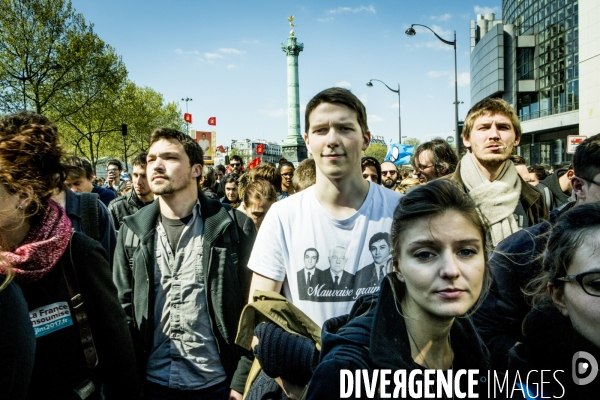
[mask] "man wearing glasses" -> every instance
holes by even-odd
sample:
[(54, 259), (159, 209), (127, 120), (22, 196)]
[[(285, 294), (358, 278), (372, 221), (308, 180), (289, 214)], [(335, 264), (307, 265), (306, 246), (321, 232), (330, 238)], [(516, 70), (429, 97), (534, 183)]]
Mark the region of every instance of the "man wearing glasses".
[(107, 177), (105, 187), (109, 189), (114, 191), (117, 195), (117, 197), (120, 196), (121, 191), (125, 186), (125, 181), (120, 180), (120, 175), (123, 170), (121, 162), (115, 159), (110, 159), (107, 163), (106, 172), (107, 170)]
[(391, 162), (383, 162), (381, 165), (381, 170), (382, 180), (381, 184), (388, 189), (395, 190), (398, 183), (398, 172), (395, 165)]
[(243, 161), (241, 157), (237, 155), (235, 155), (230, 158), (229, 166), (230, 168), (229, 174), (235, 174), (233, 173), (240, 175), (243, 173)]
[(574, 207), (584, 204), (600, 202), (600, 135), (595, 135), (585, 140), (577, 147), (573, 160), (574, 174), (571, 179), (571, 184), (577, 200), (558, 207), (551, 212), (549, 220), (520, 231), (508, 237), (497, 246), (489, 261), (493, 277), (492, 287), (485, 300), (473, 317), (476, 327), (491, 352), (493, 361), (501, 366), (496, 365), (495, 369), (504, 369), (508, 358), (508, 352), (516, 342), (522, 341), (522, 322), (531, 308), (526, 301), (523, 292), (528, 284), (541, 269), (541, 256), (547, 243), (548, 233), (553, 225), (563, 213)]
[(421, 185), (425, 184), (440, 177), (454, 173), (458, 162), (458, 158), (451, 146), (444, 140), (439, 138), (428, 142), (423, 143), (416, 148), (412, 161), (414, 172)]

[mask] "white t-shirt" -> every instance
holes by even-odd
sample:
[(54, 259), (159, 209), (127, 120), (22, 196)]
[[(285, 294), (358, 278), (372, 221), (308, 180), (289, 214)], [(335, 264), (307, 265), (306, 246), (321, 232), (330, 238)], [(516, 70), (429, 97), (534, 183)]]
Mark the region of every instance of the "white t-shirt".
[[(385, 249), (385, 242), (389, 242), (393, 213), (402, 195), (384, 187), (370, 183), (368, 195), (361, 207), (352, 217), (339, 221), (323, 208), (315, 196), (314, 186), (274, 204), (265, 217), (253, 248), (248, 267), (256, 273), (277, 281), (283, 281), (284, 295), (320, 326), (330, 318), (348, 313), (357, 297), (363, 294), (378, 291), (377, 274), (373, 266), (374, 256), (369, 249), (369, 243), (373, 237)], [(365, 278), (355, 279), (357, 272), (369, 266), (369, 279), (374, 274), (374, 281), (365, 282)]]

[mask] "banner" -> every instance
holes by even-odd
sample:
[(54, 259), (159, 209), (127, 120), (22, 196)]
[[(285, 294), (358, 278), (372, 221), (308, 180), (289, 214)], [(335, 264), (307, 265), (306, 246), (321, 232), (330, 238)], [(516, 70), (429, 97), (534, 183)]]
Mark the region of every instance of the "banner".
[(210, 117), (208, 120), (208, 125), (215, 126), (216, 126), (216, 117)]
[(211, 161), (206, 164), (212, 164), (214, 157), (214, 153), (216, 138), (216, 132), (202, 131), (195, 131), (195, 141), (199, 144), (202, 149), (204, 153), (204, 161)]
[(392, 162), (397, 166), (409, 164), (412, 155), (414, 151), (414, 146), (410, 145), (399, 144), (395, 143), (390, 145), (388, 152), (383, 162)]

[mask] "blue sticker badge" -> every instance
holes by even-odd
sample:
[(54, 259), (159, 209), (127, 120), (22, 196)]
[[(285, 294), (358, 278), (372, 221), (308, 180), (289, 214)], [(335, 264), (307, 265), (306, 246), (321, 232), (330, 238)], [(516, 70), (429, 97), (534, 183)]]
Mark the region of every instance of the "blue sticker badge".
[(73, 325), (71, 313), (69, 306), (67, 302), (59, 302), (40, 307), (30, 311), (30, 318), (34, 329), (35, 337), (38, 338), (67, 327)]

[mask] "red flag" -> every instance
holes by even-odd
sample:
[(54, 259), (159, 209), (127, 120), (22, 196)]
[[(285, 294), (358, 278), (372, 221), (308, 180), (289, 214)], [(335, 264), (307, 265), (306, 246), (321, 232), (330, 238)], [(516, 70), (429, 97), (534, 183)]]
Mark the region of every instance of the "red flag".
[(260, 155), (264, 154), (265, 146), (264, 144), (257, 144), (256, 150), (256, 154)]
[(248, 169), (250, 169), (250, 170), (258, 166), (261, 162), (261, 158), (259, 156), (248, 163)]
[(224, 153), (226, 152), (225, 148), (221, 145), (220, 145), (216, 148), (220, 151), (218, 152)]
[(216, 117), (210, 117), (208, 120), (208, 125), (216, 126)]
[(184, 113), (184, 121), (188, 123), (192, 123), (192, 114), (190, 113)]

